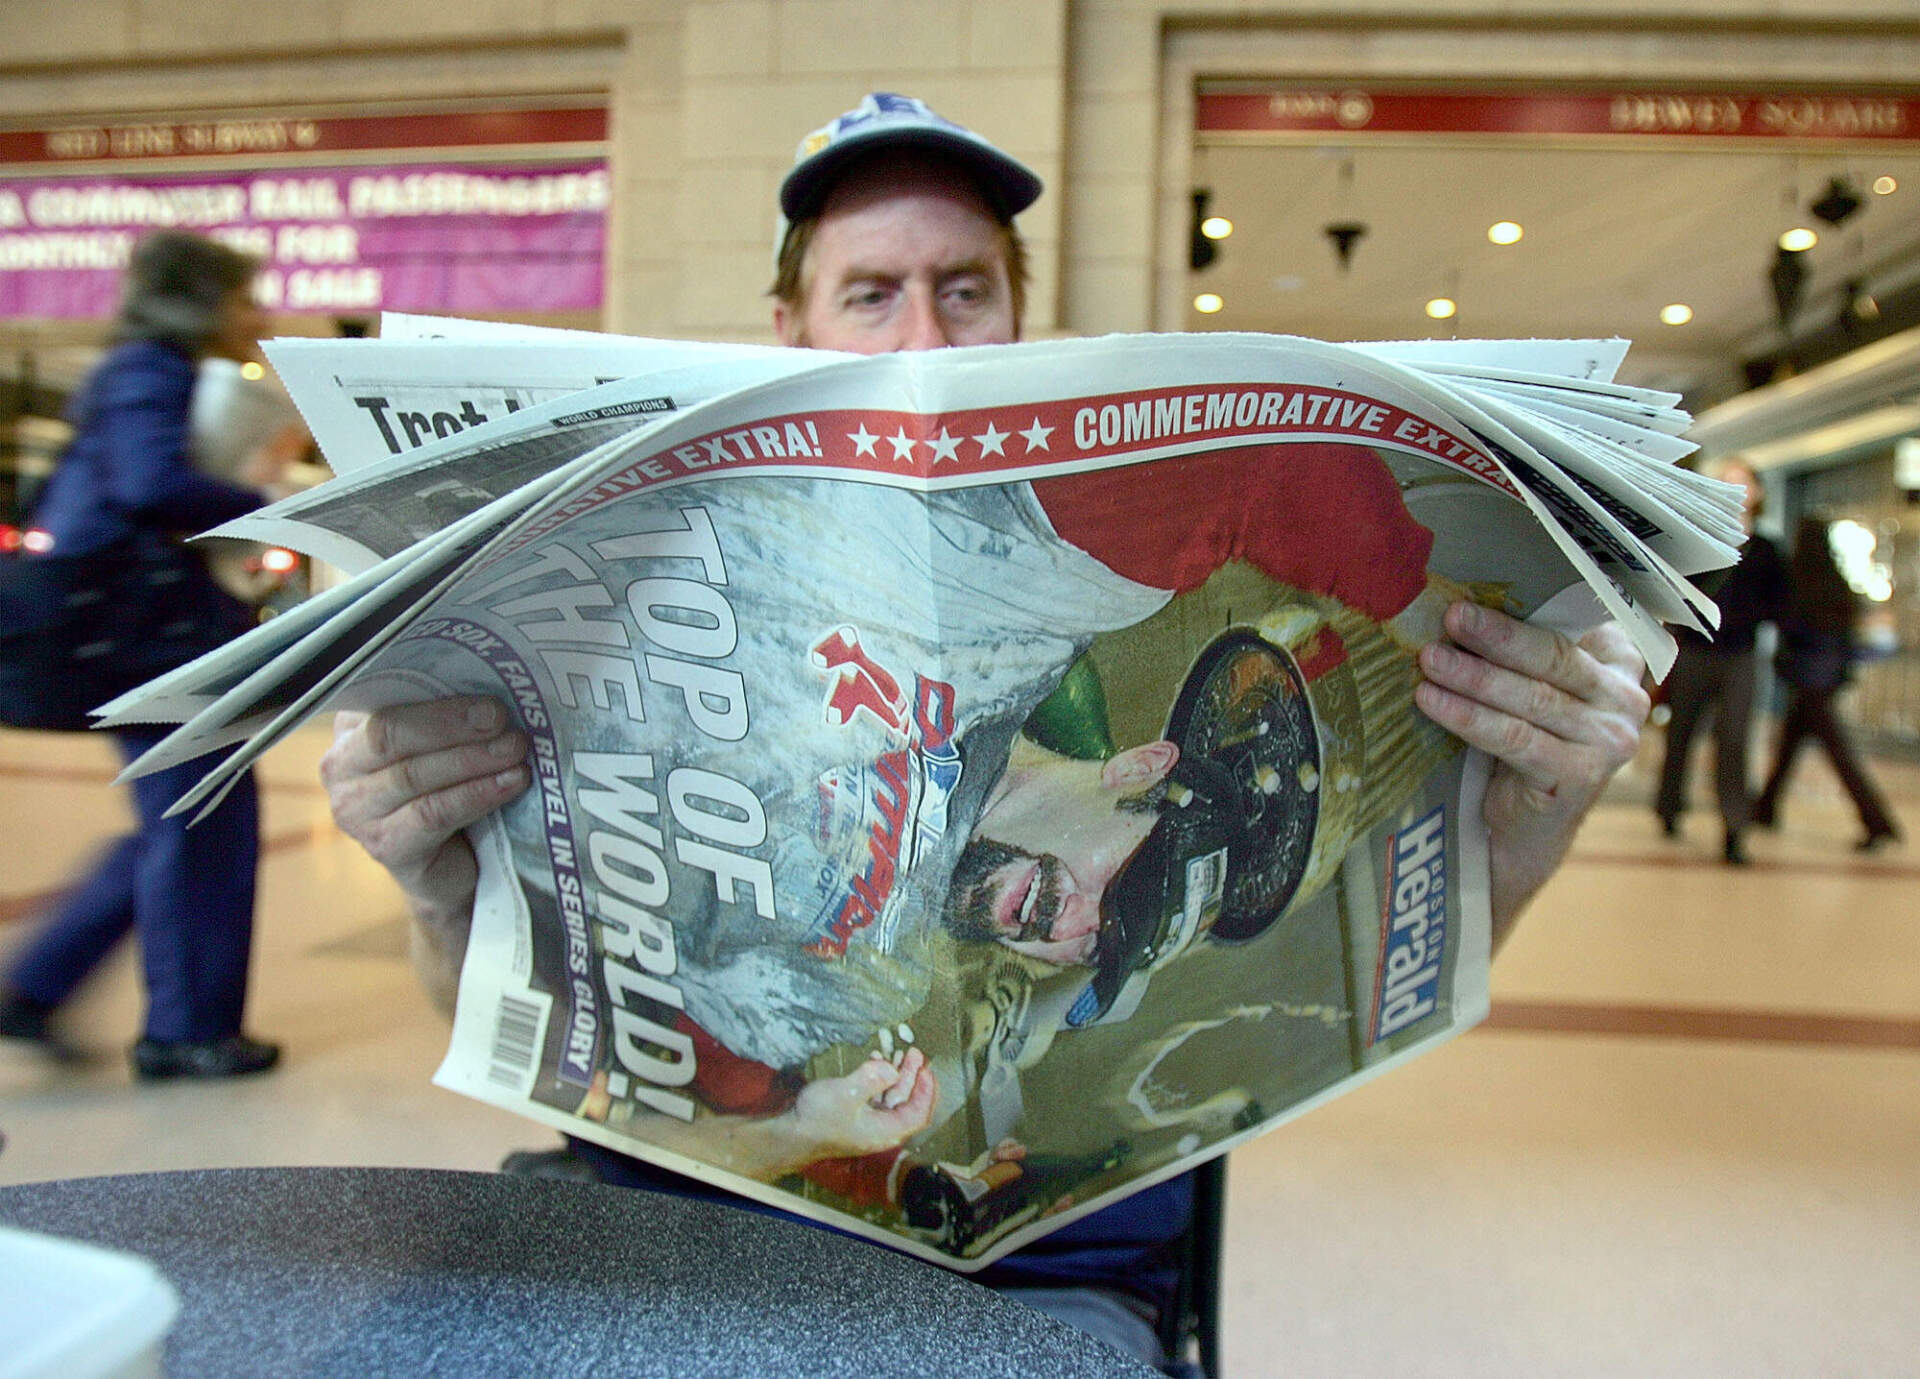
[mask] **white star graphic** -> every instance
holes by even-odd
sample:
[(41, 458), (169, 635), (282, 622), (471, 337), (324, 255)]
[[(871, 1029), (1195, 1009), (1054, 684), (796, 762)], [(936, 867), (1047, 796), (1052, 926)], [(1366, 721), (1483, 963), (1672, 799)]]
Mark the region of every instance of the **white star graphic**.
[(1018, 433), (1025, 439), (1028, 453), (1038, 450), (1050, 450), (1047, 438), (1055, 428), (1042, 426), (1036, 415), (1031, 426)]
[(958, 463), (957, 449), (963, 437), (951, 436), (943, 425), (941, 433), (927, 442), (933, 451), (932, 463), (937, 464), (944, 459)]
[(875, 447), (880, 438), (868, 432), (863, 421), (856, 433), (848, 433), (848, 439), (856, 445), (856, 456), (876, 456)]
[(916, 443), (914, 439), (906, 434), (903, 424), (894, 435), (885, 438), (894, 449), (893, 460), (911, 464), (913, 457), (913, 448)]
[(991, 420), (984, 433), (972, 437), (980, 447), (981, 459), (990, 454), (1004, 455), (1003, 442), (1011, 433), (998, 431)]

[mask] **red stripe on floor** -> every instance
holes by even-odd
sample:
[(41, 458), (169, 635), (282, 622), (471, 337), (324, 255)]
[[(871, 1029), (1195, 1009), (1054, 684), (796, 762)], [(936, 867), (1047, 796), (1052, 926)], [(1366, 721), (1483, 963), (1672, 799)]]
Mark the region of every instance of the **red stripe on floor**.
[(1606, 867), (1635, 867), (1652, 869), (1711, 870), (1724, 872), (1730, 879), (1747, 874), (1785, 874), (1911, 881), (1920, 875), (1920, 862), (1886, 860), (1886, 855), (1871, 857), (1854, 855), (1830, 860), (1754, 857), (1743, 867), (1731, 867), (1716, 856), (1675, 852), (1619, 853), (1588, 852), (1576, 849), (1568, 855), (1568, 863)]
[(1920, 1019), (1731, 1009), (1609, 1005), (1546, 1001), (1496, 1001), (1482, 1029), (1544, 1033), (1610, 1034), (1623, 1036), (1834, 1045), (1858, 1048), (1920, 1049)]

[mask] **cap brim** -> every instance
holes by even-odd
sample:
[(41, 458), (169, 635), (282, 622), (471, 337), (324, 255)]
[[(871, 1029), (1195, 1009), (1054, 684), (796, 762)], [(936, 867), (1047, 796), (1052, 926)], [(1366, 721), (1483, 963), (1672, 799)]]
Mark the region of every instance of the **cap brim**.
[(1038, 176), (1019, 162), (984, 143), (952, 131), (926, 126), (876, 129), (869, 133), (848, 135), (793, 167), (779, 189), (781, 209), (790, 223), (817, 215), (833, 185), (857, 162), (890, 151), (924, 151), (946, 156), (962, 164), (972, 173), (984, 197), (996, 212), (1008, 220), (1026, 209), (1039, 197), (1044, 186)]

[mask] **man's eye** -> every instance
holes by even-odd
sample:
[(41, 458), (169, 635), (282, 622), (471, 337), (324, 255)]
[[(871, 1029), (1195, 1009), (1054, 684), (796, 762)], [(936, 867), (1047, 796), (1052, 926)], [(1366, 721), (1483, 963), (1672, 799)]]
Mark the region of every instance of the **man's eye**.
[(875, 286), (855, 290), (847, 295), (846, 301), (849, 306), (857, 308), (870, 308), (883, 306), (889, 298), (888, 292), (882, 287)]

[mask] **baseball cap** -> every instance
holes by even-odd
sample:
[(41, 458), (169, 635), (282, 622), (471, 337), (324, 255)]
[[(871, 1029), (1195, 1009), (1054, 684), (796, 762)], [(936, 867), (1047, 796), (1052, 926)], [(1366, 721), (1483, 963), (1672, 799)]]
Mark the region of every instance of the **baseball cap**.
[(916, 149), (943, 153), (962, 163), (977, 176), (982, 192), (997, 212), (1009, 219), (1031, 206), (1044, 188), (1038, 175), (979, 135), (942, 117), (916, 98), (885, 92), (868, 93), (858, 106), (804, 137), (796, 150), (796, 162), (780, 187), (780, 207), (787, 221), (799, 221), (817, 213), (834, 181), (858, 159), (891, 150)]
[(1216, 943), (1246, 942), (1264, 932), (1287, 908), (1304, 878), (1319, 820), (1318, 780), (1321, 757), (1314, 711), (1300, 667), (1289, 653), (1247, 630), (1223, 633), (1197, 658), (1169, 715), (1165, 736), (1181, 748), (1161, 813), (1147, 839), (1105, 890), (1092, 979), (1066, 1017), (1070, 1027), (1126, 1017), (1151, 973), (1203, 938)]

